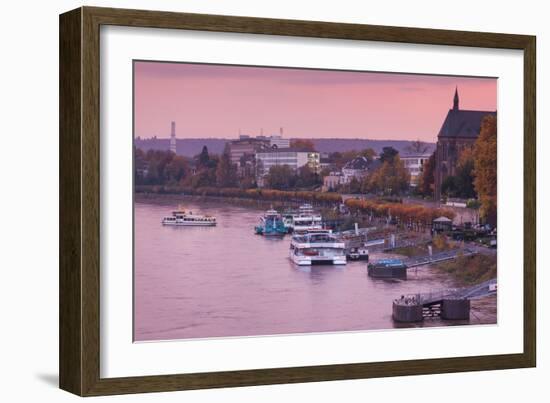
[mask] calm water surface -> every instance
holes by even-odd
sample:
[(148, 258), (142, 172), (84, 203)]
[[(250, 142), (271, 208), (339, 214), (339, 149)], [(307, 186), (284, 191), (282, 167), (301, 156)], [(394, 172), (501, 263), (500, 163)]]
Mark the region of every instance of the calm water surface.
[[(331, 266), (298, 267), (288, 259), (290, 236), (280, 239), (268, 239), (254, 234), (253, 230), (263, 210), (226, 204), (220, 201), (206, 202), (184, 201), (187, 210), (217, 216), (218, 227), (167, 227), (160, 224), (162, 217), (171, 213), (181, 201), (159, 198), (135, 201), (135, 337), (136, 341), (339, 331), (386, 329), (395, 327), (391, 318), (391, 304), (393, 299), (401, 295), (442, 289), (454, 286), (451, 280), (427, 267), (411, 270), (407, 280), (377, 280), (367, 277), (366, 262), (353, 262), (341, 267)], [(425, 326), (438, 326), (445, 324), (438, 320), (424, 321)], [(377, 259), (383, 255), (372, 254), (371, 259)]]

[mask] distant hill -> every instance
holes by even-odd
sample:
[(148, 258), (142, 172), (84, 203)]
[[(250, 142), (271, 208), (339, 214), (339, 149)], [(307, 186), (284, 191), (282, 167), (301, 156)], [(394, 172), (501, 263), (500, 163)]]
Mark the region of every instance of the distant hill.
[[(176, 144), (176, 154), (191, 157), (200, 153), (204, 145), (206, 145), (210, 153), (217, 154), (221, 154), (223, 151), (226, 143), (232, 139), (210, 138), (206, 139), (194, 138), (188, 139), (177, 139)], [(134, 141), (135, 146), (145, 151), (150, 149), (157, 150), (169, 150), (169, 139), (150, 138), (146, 139), (140, 139), (136, 138)]]
[[(367, 148), (372, 148), (375, 152), (380, 153), (384, 147), (390, 146), (402, 153), (406, 152), (407, 147), (412, 141), (400, 140), (378, 140), (360, 139), (338, 138), (326, 138), (320, 139), (312, 138), (316, 148), (320, 152), (339, 152), (353, 150), (361, 150)], [(177, 154), (189, 157), (195, 156), (201, 152), (203, 146), (206, 145), (210, 153), (218, 154), (222, 153), (226, 143), (233, 139), (213, 138), (204, 139), (196, 138), (190, 138), (188, 139), (178, 139), (176, 143)], [(169, 139), (150, 138), (146, 139), (138, 138), (134, 140), (135, 147), (146, 150), (152, 149), (157, 150), (169, 150)], [(435, 145), (434, 143), (426, 143), (429, 147), (429, 152), (433, 152)]]
[[(383, 148), (389, 146), (394, 148), (402, 154), (406, 152), (406, 148), (413, 142), (405, 140), (381, 140), (338, 138), (326, 138), (321, 139), (312, 139), (318, 152), (338, 152), (354, 150), (362, 150), (368, 148), (372, 148), (378, 155), (382, 150)], [(432, 153), (435, 148), (435, 143), (425, 143), (429, 148), (428, 152)]]

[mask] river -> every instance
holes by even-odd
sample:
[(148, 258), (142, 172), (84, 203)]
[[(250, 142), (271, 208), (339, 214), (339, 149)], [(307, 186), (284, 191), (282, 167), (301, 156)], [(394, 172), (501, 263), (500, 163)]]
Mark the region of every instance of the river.
[[(402, 295), (439, 290), (456, 286), (453, 280), (428, 266), (410, 270), (407, 280), (378, 280), (367, 277), (366, 262), (350, 262), (345, 266), (315, 266), (311, 268), (298, 267), (288, 259), (290, 235), (278, 240), (255, 235), (253, 229), (263, 211), (257, 208), (226, 203), (220, 200), (206, 201), (162, 196), (146, 198), (137, 194), (135, 206), (134, 313), (134, 341), (144, 341), (198, 338), (390, 329), (395, 327), (391, 317), (392, 300)], [(214, 227), (167, 227), (160, 224), (162, 217), (170, 213), (182, 202), (187, 210), (217, 217), (218, 225)], [(485, 301), (468, 323), (494, 323), (496, 319), (496, 303)], [(450, 324), (438, 319), (430, 319), (421, 323), (407, 326), (440, 326)], [(371, 254), (371, 259), (392, 256), (385, 254)]]

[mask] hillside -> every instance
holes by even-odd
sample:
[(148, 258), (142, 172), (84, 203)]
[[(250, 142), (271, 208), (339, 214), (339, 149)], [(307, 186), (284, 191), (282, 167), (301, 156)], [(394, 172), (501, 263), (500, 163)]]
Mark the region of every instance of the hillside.
[[(377, 153), (381, 152), (383, 147), (392, 146), (401, 153), (405, 152), (406, 148), (411, 142), (404, 140), (378, 140), (360, 139), (338, 138), (330, 138), (316, 139), (312, 139), (318, 152), (339, 152), (353, 150), (359, 150), (367, 148), (373, 148)], [(226, 143), (232, 139), (212, 138), (207, 139), (193, 138), (189, 139), (178, 139), (176, 144), (177, 148), (177, 154), (189, 157), (196, 155), (201, 151), (203, 146), (206, 145), (210, 153), (218, 154), (222, 152)], [(135, 139), (134, 144), (139, 148), (146, 150), (150, 149), (165, 150), (169, 149), (169, 139), (150, 138), (148, 139)], [(429, 152), (433, 151), (435, 147), (435, 143), (428, 143), (430, 148)]]

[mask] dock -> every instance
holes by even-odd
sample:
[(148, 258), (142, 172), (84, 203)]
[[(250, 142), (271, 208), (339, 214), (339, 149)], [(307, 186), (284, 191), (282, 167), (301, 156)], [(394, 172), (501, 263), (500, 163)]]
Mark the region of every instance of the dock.
[(469, 320), (470, 314), (470, 300), (496, 294), (497, 292), (497, 278), (469, 287), (459, 288), (443, 290), (435, 292), (425, 293), (403, 296), (393, 301), (392, 306), (392, 316), (394, 321), (399, 322), (418, 322), (422, 321), (426, 318), (435, 318), (439, 317), (446, 320)]

